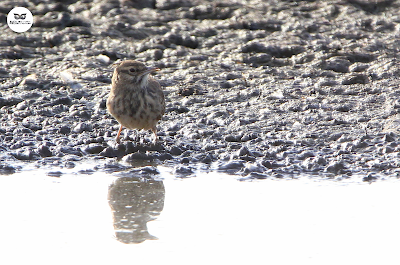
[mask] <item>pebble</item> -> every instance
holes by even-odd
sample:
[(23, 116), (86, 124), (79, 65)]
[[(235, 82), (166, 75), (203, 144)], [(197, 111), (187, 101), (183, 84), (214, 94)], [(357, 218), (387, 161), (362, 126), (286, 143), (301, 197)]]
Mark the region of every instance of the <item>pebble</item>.
[(178, 147), (175, 146), (171, 148), (169, 152), (171, 155), (178, 156), (182, 154), (184, 152)]
[(66, 135), (70, 134), (71, 130), (69, 126), (64, 125), (60, 125), (62, 126), (58, 127), (58, 133)]
[(110, 59), (107, 55), (101, 54), (97, 56), (96, 59), (100, 62), (106, 65), (108, 65), (110, 63)]
[(123, 156), (124, 152), (121, 152), (123, 151), (117, 149), (117, 150), (111, 147), (107, 147), (104, 149), (98, 154), (101, 156), (102, 156), (110, 158)]
[(37, 149), (38, 154), (42, 157), (49, 157), (53, 156), (53, 154), (49, 148), (48, 146), (44, 145), (40, 145)]
[(229, 135), (225, 136), (225, 141), (230, 142), (241, 142), (242, 135)]
[(90, 124), (84, 123), (80, 123), (78, 124), (73, 128), (72, 132), (77, 133), (81, 133), (85, 131), (89, 131), (88, 132), (92, 131), (92, 126)]
[(244, 162), (242, 161), (229, 161), (229, 162), (221, 164), (218, 168), (218, 170), (225, 171), (238, 171), (244, 167)]
[(194, 4), (191, 3), (191, 1), (181, 0), (157, 0), (156, 3), (156, 8), (163, 10), (168, 10), (180, 8), (186, 7), (190, 7)]
[(64, 174), (60, 171), (50, 171), (46, 173), (47, 176), (54, 177), (61, 177), (62, 174)]
[(161, 161), (169, 160), (173, 160), (174, 158), (171, 154), (167, 153), (163, 153), (163, 154), (158, 155), (156, 158)]
[(306, 150), (304, 151), (298, 155), (297, 154), (297, 159), (302, 160), (303, 160), (310, 157), (314, 157), (315, 155), (313, 151), (310, 151)]
[[(156, 167), (152, 166), (145, 166), (140, 168), (139, 167), (139, 171), (141, 175), (156, 175), (160, 174), (160, 172)], [(135, 169), (134, 172), (136, 171)]]
[(122, 158), (123, 161), (130, 162), (138, 160), (153, 160), (153, 156), (149, 155), (145, 153), (142, 153), (138, 151), (138, 152), (126, 155)]
[(366, 84), (369, 83), (369, 79), (367, 75), (363, 74), (353, 74), (349, 76), (344, 78), (341, 83), (344, 85), (362, 84)]
[(337, 174), (342, 171), (345, 167), (343, 163), (344, 162), (338, 161), (333, 161), (329, 163), (325, 169), (326, 172), (334, 173)]
[(241, 180), (262, 179), (267, 179), (269, 175), (257, 172), (251, 172), (250, 174), (245, 177), (240, 179)]
[(6, 106), (13, 106), (18, 104), (24, 100), (22, 99), (17, 97), (13, 97), (12, 96), (8, 97), (0, 97), (0, 108)]
[(362, 180), (366, 182), (372, 182), (377, 180), (379, 178), (377, 177), (372, 173), (368, 174), (367, 176), (363, 177), (363, 178)]
[(186, 176), (194, 174), (194, 173), (193, 169), (189, 166), (177, 165), (179, 166), (175, 166), (173, 173), (176, 175), (181, 176)]
[(16, 172), (16, 168), (10, 165), (5, 164), (1, 163), (0, 164), (0, 175), (5, 175), (12, 174)]
[(325, 70), (331, 70), (335, 72), (344, 73), (350, 72), (349, 71), (349, 67), (351, 64), (349, 60), (345, 58), (341, 57), (334, 57), (330, 58), (323, 63), (325, 66), (322, 68)]
[(20, 160), (34, 160), (36, 157), (34, 152), (30, 150), (19, 150), (16, 152), (11, 154), (17, 159)]
[(248, 174), (253, 172), (262, 173), (267, 171), (267, 168), (265, 167), (261, 164), (249, 162), (247, 164), (246, 162), (245, 168), (243, 170), (243, 174)]
[(84, 152), (91, 154), (98, 154), (103, 151), (105, 147), (99, 144), (92, 143), (90, 144), (85, 148), (84, 147)]
[(237, 151), (237, 155), (240, 156), (250, 155), (251, 156), (252, 154), (250, 150), (245, 146), (243, 146)]

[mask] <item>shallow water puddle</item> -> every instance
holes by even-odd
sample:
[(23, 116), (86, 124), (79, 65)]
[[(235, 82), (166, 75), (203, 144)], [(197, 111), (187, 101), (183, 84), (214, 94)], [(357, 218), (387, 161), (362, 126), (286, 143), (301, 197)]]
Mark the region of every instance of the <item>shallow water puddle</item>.
[(86, 264), (106, 263), (121, 264), (322, 264), (397, 264), (400, 260), (398, 252), (400, 233), (399, 181), (385, 181), (369, 184), (311, 181), (307, 179), (289, 180), (268, 180), (248, 182), (238, 181), (234, 177), (215, 173), (184, 179), (177, 179), (164, 170), (161, 179), (148, 179), (125, 175), (121, 177), (100, 173), (89, 175), (64, 175), (60, 178), (47, 177), (43, 171), (31, 171), (0, 177), (1, 218), (0, 223), (2, 253), (0, 260), (5, 264), (29, 264), (37, 260), (44, 264)]

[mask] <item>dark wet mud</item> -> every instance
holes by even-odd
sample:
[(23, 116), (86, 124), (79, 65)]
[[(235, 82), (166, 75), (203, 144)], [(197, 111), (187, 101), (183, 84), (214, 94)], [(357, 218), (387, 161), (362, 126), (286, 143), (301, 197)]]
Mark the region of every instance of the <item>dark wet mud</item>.
[[(91, 161), (93, 167), (86, 172), (105, 171), (139, 170), (142, 174), (157, 174), (156, 166), (162, 164), (174, 168), (175, 175), (190, 176), (198, 170), (218, 171), (241, 175), (247, 179), (279, 178), (302, 174), (341, 179), (356, 176), (368, 181), (399, 176), (400, 139), (398, 133), (400, 118), (399, 65), (396, 57), (399, 49), (400, 3), (396, 1), (339, 0), (335, 1), (162, 1), (71, 1), (66, 2), (48, 1), (5, 1), (1, 2), (0, 69), (0, 174), (11, 174), (33, 164), (38, 167), (50, 167), (55, 176), (86, 161)], [(134, 58), (162, 70), (155, 75), (163, 87), (166, 99), (166, 113), (158, 125), (159, 141), (153, 145), (150, 132), (124, 130), (121, 145), (114, 142), (118, 127), (117, 121), (106, 112), (105, 103), (109, 91), (114, 61)], [(15, 6), (26, 6), (34, 16), (34, 25), (26, 33), (14, 33), (5, 22), (8, 12)]]

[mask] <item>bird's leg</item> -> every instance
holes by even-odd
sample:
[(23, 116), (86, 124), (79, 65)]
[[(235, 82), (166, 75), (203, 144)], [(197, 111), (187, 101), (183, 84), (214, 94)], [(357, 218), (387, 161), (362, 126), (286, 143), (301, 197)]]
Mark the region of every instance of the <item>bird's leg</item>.
[(157, 138), (157, 130), (155, 126), (150, 130), (153, 132), (154, 136), (153, 144), (156, 144), (158, 139)]
[(140, 140), (139, 135), (140, 137), (139, 132), (136, 128), (136, 130), (133, 130), (133, 140), (136, 142), (140, 142)]
[(116, 137), (116, 139), (115, 139), (118, 144), (120, 143), (120, 135), (123, 128), (123, 127), (121, 124), (118, 132), (118, 133)]

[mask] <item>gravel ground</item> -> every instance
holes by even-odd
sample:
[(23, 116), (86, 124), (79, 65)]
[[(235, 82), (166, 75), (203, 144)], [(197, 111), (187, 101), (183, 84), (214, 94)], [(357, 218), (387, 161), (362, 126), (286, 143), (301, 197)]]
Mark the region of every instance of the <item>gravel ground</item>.
[[(133, 169), (142, 174), (157, 173), (156, 166), (162, 164), (171, 167), (177, 176), (190, 176), (201, 170), (213, 170), (241, 175), (245, 179), (279, 178), (306, 175), (340, 179), (355, 178), (370, 181), (400, 176), (400, 139), (398, 133), (400, 123), (399, 74), (400, 70), (397, 58), (400, 30), (400, 3), (396, 1), (369, 0), (295, 1), (271, 0), (236, 1), (176, 0), (137, 1), (72, 0), (68, 1), (3, 1), (0, 5), (1, 28), (0, 47), (0, 174), (12, 174), (33, 163), (38, 167), (49, 166), (53, 171), (48, 175), (61, 176), (63, 168), (73, 168), (82, 163), (95, 162), (86, 173), (98, 170), (113, 171), (129, 170), (137, 166), (147, 166)], [(106, 112), (105, 103), (109, 92), (114, 61), (135, 59), (163, 69), (155, 75), (163, 87), (166, 98), (166, 113), (158, 126), (159, 142), (152, 145), (150, 132), (141, 131), (138, 135), (125, 129), (122, 143), (118, 145), (114, 140), (119, 127), (117, 121)], [(26, 33), (13, 33), (5, 22), (8, 12), (15, 6), (26, 6), (34, 15), (34, 25)]]

